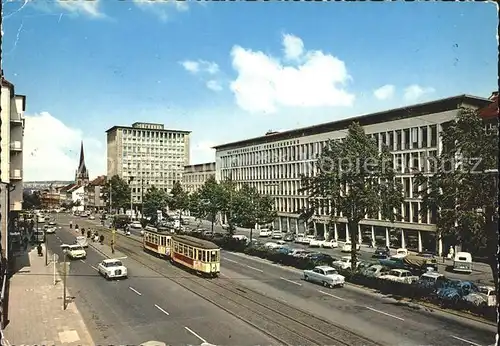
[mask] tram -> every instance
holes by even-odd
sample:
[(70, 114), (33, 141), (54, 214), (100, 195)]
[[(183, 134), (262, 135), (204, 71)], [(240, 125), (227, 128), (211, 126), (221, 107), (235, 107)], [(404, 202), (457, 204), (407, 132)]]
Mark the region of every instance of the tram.
[(170, 259), (172, 263), (182, 266), (199, 274), (206, 276), (217, 277), (220, 273), (220, 248), (212, 242), (185, 235), (173, 235), (171, 242), (171, 255)]
[(165, 258), (170, 257), (171, 249), (171, 234), (163, 230), (159, 230), (155, 228), (150, 226), (146, 226), (144, 230), (143, 241), (143, 247), (144, 251), (152, 253), (160, 257)]

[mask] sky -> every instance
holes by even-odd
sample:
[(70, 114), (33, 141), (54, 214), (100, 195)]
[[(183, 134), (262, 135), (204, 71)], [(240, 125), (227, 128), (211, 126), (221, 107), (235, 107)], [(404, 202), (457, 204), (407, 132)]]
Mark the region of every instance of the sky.
[(319, 2), (193, 2), (113, 0), (89, 1), (3, 0), (3, 19), (2, 66), (6, 78), (15, 84), (16, 93), (27, 95), (24, 155), (24, 180), (73, 180), (78, 160), (80, 141), (84, 141), (86, 162), (91, 178), (106, 173), (106, 129), (116, 125), (130, 125), (135, 121), (161, 123), (167, 128), (191, 131), (191, 164), (215, 161), (215, 145), (263, 135), (269, 130), (281, 131), (461, 94), (489, 97), (492, 91), (497, 90), (497, 6), (492, 3)]

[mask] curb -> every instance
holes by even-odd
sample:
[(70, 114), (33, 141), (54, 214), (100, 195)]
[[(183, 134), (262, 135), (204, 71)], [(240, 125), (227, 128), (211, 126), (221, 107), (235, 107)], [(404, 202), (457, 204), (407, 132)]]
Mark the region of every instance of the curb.
[[(472, 314), (468, 314), (463, 312), (449, 309), (444, 309), (436, 305), (429, 303), (421, 301), (413, 301), (408, 298), (397, 299), (378, 292), (371, 288), (364, 286), (348, 282), (346, 282), (346, 285), (361, 289), (367, 293), (377, 293), (382, 295), (386, 298), (395, 299), (396, 301), (404, 303), (411, 307), (410, 304), (422, 308), (432, 309), (443, 313), (452, 315), (474, 321), (480, 323), (496, 327), (498, 325), (490, 320), (484, 319)], [(257, 256), (253, 256), (242, 253), (234, 252), (230, 251), (226, 251), (226, 252), (241, 258), (247, 258), (256, 259), (266, 264), (270, 265), (296, 273), (302, 272), (298, 269), (293, 267), (280, 265), (265, 259), (263, 259)]]

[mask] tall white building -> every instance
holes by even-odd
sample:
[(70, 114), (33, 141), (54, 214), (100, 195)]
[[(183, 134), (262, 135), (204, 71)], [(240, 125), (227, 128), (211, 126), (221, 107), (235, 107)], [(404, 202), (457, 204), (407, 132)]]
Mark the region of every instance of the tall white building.
[[(260, 193), (273, 196), (279, 217), (275, 222), (274, 227), (284, 232), (305, 233), (311, 232), (324, 234), (326, 237), (341, 240), (349, 240), (349, 234), (345, 218), (328, 227), (330, 211), (326, 203), (316, 211), (312, 230), (299, 218), (300, 210), (306, 206), (306, 194), (300, 191), (300, 175), (313, 172), (317, 155), (321, 153), (328, 140), (346, 137), (348, 126), (355, 120), (364, 127), (366, 133), (375, 138), (381, 150), (382, 143), (387, 144), (400, 164), (398, 177), (403, 185), (405, 200), (400, 209), (402, 218), (394, 223), (386, 222), (378, 214), (362, 221), (358, 234), (359, 241), (365, 243), (374, 242), (378, 244), (420, 250), (425, 249), (436, 250), (435, 227), (435, 212), (422, 217), (419, 213), (421, 202), (413, 193), (413, 179), (415, 170), (431, 169), (431, 161), (426, 158), (439, 155), (442, 149), (440, 135), (442, 124), (456, 118), (460, 106), (479, 108), (485, 107), (493, 101), (485, 98), (463, 95), (333, 122), (277, 133), (269, 133), (264, 136), (216, 146), (216, 179), (220, 181), (231, 178), (239, 184), (246, 183), (256, 188)], [(443, 247), (446, 239), (437, 241), (438, 251), (442, 251)]]
[(136, 122), (130, 126), (115, 126), (107, 130), (107, 177), (111, 178), (116, 175), (130, 183), (132, 190), (132, 199), (134, 204), (142, 204), (142, 197), (150, 186), (154, 186), (165, 191), (169, 192), (173, 186), (174, 181), (182, 181), (183, 167), (189, 163), (190, 147), (190, 131), (165, 129), (163, 124), (145, 123)]
[(22, 210), (23, 195), (23, 142), (25, 121), (24, 114), (26, 103), (26, 96), (15, 94), (14, 85), (1, 76), (1, 104), (0, 149), (0, 222), (1, 232), (2, 258), (6, 255), (5, 250), (7, 246), (7, 231), (9, 224), (9, 215), (13, 212), (17, 212)]

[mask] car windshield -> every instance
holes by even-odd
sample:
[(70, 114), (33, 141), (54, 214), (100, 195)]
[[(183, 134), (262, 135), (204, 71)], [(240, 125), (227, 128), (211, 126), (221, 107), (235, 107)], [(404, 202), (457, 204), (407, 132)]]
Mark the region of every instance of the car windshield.
[(70, 248), (70, 250), (83, 250), (83, 248), (79, 245), (72, 245), (68, 248)]

